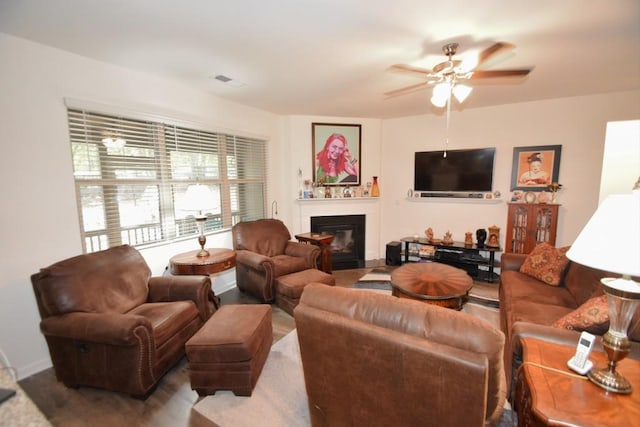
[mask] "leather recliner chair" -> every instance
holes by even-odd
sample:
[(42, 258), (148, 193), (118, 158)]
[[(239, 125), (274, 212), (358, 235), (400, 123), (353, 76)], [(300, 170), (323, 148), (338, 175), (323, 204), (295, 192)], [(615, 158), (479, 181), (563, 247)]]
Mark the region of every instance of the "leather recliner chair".
[(294, 311), (312, 426), (414, 426), (483, 426), (499, 422), (505, 401), (506, 387), (502, 358), (505, 335), (485, 321), (462, 312), (373, 292), (334, 287), (318, 284), (310, 284), (305, 287), (299, 304)]
[(88, 386), (126, 393), (139, 398), (145, 398), (164, 374), (181, 359), (185, 351), (185, 343), (212, 315), (207, 297), (211, 284), (209, 276), (181, 276), (151, 277), (151, 271), (140, 253), (129, 245), (122, 245), (98, 252), (78, 256), (55, 263), (30, 276), (41, 317), (40, 329), (45, 337), (57, 378), (69, 387)]
[(275, 297), (275, 281), (278, 277), (312, 268), (316, 268), (320, 250), (318, 246), (291, 241), (291, 236), (287, 228), (279, 219), (261, 219), (259, 220), (241, 222), (232, 227), (233, 246), (236, 252), (236, 284), (241, 291), (249, 293), (263, 302), (272, 302)]

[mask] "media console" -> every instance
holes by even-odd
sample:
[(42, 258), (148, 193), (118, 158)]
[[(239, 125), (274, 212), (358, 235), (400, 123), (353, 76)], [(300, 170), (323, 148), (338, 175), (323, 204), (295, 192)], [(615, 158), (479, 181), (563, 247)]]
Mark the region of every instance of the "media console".
[(499, 279), (499, 275), (493, 271), (496, 265), (495, 256), (495, 252), (501, 252), (501, 248), (486, 247), (478, 248), (476, 245), (472, 246), (466, 246), (462, 243), (455, 243), (447, 245), (443, 244), (436, 244), (429, 242), (424, 238), (416, 239), (412, 237), (406, 237), (401, 239), (403, 243), (403, 262), (417, 262), (434, 261), (444, 263), (465, 270), (473, 278), (477, 280), (489, 282), (494, 282)]

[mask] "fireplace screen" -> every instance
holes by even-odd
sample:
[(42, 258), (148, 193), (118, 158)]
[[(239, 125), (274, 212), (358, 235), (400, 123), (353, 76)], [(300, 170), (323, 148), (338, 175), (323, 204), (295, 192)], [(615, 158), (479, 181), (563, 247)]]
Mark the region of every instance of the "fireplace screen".
[(332, 257), (332, 269), (337, 270), (364, 267), (365, 227), (365, 215), (341, 215), (337, 216), (325, 216), (311, 217), (311, 232), (328, 233), (334, 235), (334, 239), (331, 245)]

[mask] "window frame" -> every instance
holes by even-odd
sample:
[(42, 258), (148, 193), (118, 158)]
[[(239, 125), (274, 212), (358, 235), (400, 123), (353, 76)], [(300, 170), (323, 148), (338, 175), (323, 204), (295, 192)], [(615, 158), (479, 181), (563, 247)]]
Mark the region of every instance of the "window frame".
[[(189, 216), (181, 217), (176, 211), (178, 205), (175, 196), (192, 184), (202, 184), (219, 188), (220, 201), (218, 214), (207, 213), (206, 234), (226, 233), (238, 221), (265, 218), (267, 211), (267, 138), (235, 132), (208, 130), (207, 126), (144, 113), (121, 112), (89, 105), (71, 100), (65, 100), (67, 111), (74, 180), (83, 251), (87, 253), (126, 243), (140, 249), (169, 244), (196, 236), (198, 231), (194, 219)], [(78, 144), (79, 125), (72, 123), (72, 118), (79, 115), (102, 116), (124, 123), (142, 122), (151, 129), (148, 135), (155, 156), (147, 158), (109, 152), (98, 140), (95, 131), (85, 145), (98, 147), (99, 176), (84, 177), (77, 169), (74, 144)], [(157, 188), (158, 222), (127, 227), (120, 224), (122, 216), (122, 205), (120, 199), (114, 199), (126, 186), (142, 186)], [(188, 177), (176, 177), (172, 165), (172, 152), (194, 153), (199, 146), (203, 150), (197, 154), (213, 154), (217, 161), (217, 176), (207, 176), (203, 173)], [(104, 217), (104, 229), (86, 231), (83, 207), (83, 188), (97, 186), (102, 190), (102, 209)], [(146, 227), (150, 228), (145, 233), (160, 233), (152, 240), (133, 241), (123, 235), (127, 228), (133, 228), (135, 233)], [(189, 140), (171, 141), (166, 136), (172, 132), (198, 135), (204, 135), (208, 138), (201, 142)], [(242, 169), (247, 176), (230, 176), (229, 165), (230, 148), (234, 150), (237, 174)], [(128, 171), (134, 177), (118, 178), (115, 174), (117, 167), (132, 166)], [(136, 176), (136, 166), (142, 171), (149, 171), (154, 178), (141, 178)], [(136, 206), (138, 200), (133, 190), (130, 195)], [(109, 131), (109, 126), (102, 127), (92, 124), (100, 130)], [(106, 190), (111, 190), (111, 199), (107, 200)], [(240, 198), (240, 193), (248, 193), (249, 197)], [(238, 200), (231, 200), (234, 194)], [(134, 142), (134, 147), (141, 145)]]

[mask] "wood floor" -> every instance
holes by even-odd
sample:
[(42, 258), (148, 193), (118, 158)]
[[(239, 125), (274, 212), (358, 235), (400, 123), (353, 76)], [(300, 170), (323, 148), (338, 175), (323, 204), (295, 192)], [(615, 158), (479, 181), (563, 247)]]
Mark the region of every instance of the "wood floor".
[[(67, 388), (56, 380), (53, 369), (48, 369), (20, 381), (20, 385), (53, 425), (68, 427), (82, 426), (103, 427), (140, 426), (171, 427), (182, 426), (207, 427), (215, 425), (190, 409), (199, 399), (196, 392), (190, 389), (186, 359), (184, 358), (175, 367), (164, 376), (153, 393), (144, 401), (137, 400), (127, 395), (84, 387), (73, 389)], [(295, 328), (293, 318), (276, 306), (272, 305), (274, 342), (278, 340)], [(360, 269), (333, 271), (338, 286), (348, 286), (354, 283), (372, 268), (384, 264), (378, 261), (367, 264), (366, 268)], [(223, 304), (254, 303), (258, 301), (234, 289), (219, 295)]]

